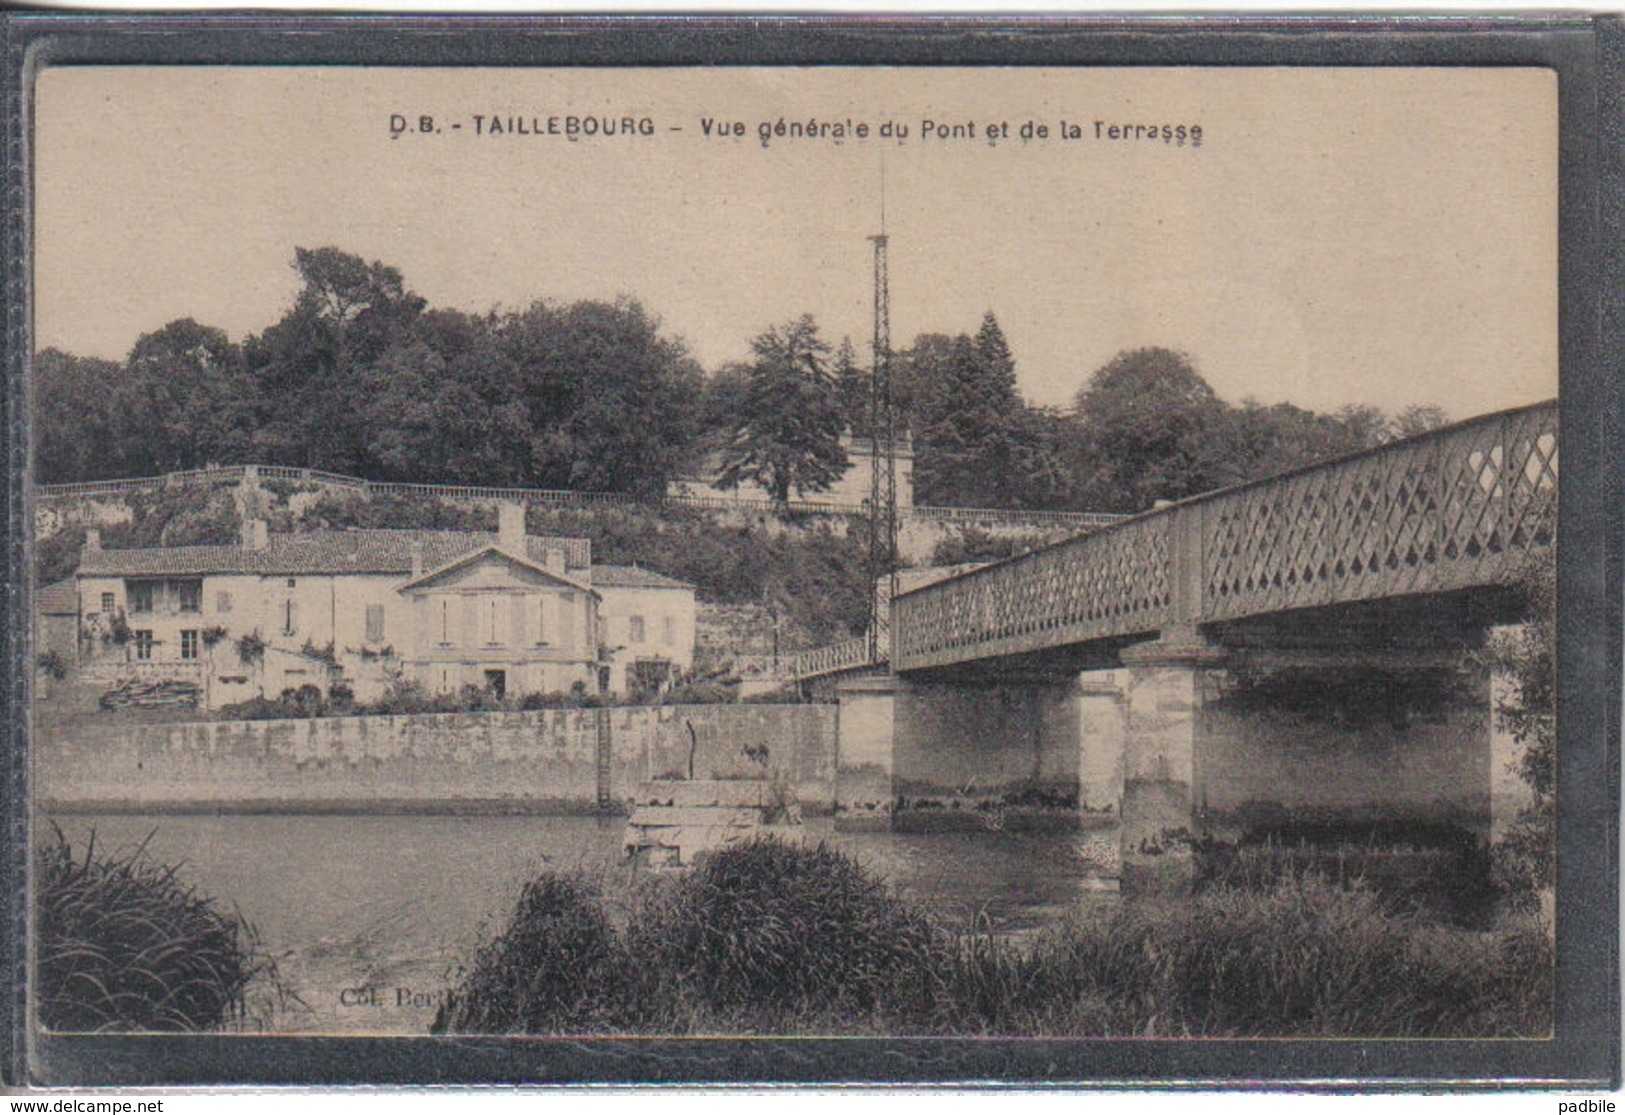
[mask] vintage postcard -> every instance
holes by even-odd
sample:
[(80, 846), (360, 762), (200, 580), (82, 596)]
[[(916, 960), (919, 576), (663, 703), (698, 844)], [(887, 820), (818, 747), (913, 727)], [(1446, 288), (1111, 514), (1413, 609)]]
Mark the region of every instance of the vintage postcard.
[[(1154, 1080), (1169, 1038), (1217, 1058), (1238, 1039), (1331, 1039), (1286, 1075), (1327, 1076), (1358, 1038), (1412, 1058), (1389, 1076), (1494, 1077), (1554, 1063), (1567, 916), (1558, 837), (1571, 777), (1613, 745), (1562, 734), (1557, 542), (1570, 539), (1568, 404), (1567, 304), (1563, 87), (1552, 65), (260, 65), (44, 64), (30, 78), (32, 326), (26, 357), (30, 614), (27, 1062), (44, 1083), (97, 1079), (124, 1034), (264, 1051), (282, 1037), (522, 1036), (565, 1040), (578, 1080), (626, 1073), (592, 1058), (623, 1038), (808, 1043), (808, 1077), (873, 1079), (865, 1044), (834, 1052), (816, 1039), (1070, 1047), (1111, 1038)], [(758, 1075), (700, 1058), (683, 1077)], [(330, 1076), (370, 1080), (365, 1059)]]

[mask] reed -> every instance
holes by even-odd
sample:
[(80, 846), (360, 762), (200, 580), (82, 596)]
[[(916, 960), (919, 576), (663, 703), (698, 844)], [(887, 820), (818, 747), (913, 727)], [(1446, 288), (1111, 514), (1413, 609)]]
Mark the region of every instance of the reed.
[(40, 1023), (53, 1031), (204, 1031), (261, 1022), (251, 1011), (250, 989), (259, 981), (274, 988), (278, 983), (274, 964), (261, 948), (253, 930), (236, 911), (227, 912), (213, 899), (199, 894), (179, 878), (179, 866), (158, 864), (147, 856), (146, 843), (125, 851), (98, 849), (93, 832), (79, 855), (60, 830), (53, 825), (54, 836), (37, 850), (37, 908), (34, 1001)]

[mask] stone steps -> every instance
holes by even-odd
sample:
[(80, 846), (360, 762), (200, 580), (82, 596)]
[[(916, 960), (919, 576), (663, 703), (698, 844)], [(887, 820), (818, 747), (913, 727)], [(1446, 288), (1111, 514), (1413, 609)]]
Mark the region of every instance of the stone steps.
[(626, 855), (656, 869), (680, 869), (691, 865), (696, 855), (765, 833), (794, 838), (801, 830), (799, 804), (784, 800), (785, 789), (762, 780), (714, 780), (644, 782), (638, 786), (625, 837)]

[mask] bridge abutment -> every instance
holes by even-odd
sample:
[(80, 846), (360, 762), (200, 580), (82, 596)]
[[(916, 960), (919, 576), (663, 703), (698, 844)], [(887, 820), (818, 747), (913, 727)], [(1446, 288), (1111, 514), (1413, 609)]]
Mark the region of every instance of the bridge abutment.
[(896, 793), (894, 747), (896, 694), (905, 683), (889, 675), (857, 678), (841, 684), (837, 690), (839, 709), (836, 734), (834, 822), (837, 831), (871, 831), (891, 829)]
[(1121, 773), (1117, 746), (1080, 745), (1080, 739), (1120, 737), (1120, 698), (1115, 685), (1084, 691), (1071, 679), (961, 683), (917, 681), (892, 677), (864, 679), (842, 684), (836, 783), (836, 823), (839, 830), (890, 829), (918, 832), (962, 830), (1039, 831), (1108, 828), (1115, 834)]
[(1121, 827), (1121, 888), (1126, 897), (1187, 889), (1196, 876), (1196, 846), (1201, 837), (1195, 791), (1204, 712), (1224, 663), (1224, 653), (1194, 640), (1176, 642), (1158, 641), (1124, 651), (1125, 674)]
[(1373, 653), (1356, 647), (1235, 652), (1158, 641), (1125, 651), (1121, 886), (1126, 896), (1163, 893), (1190, 887), (1206, 857), (1211, 868), (1230, 855), (1274, 847), (1314, 855), (1366, 856), (1381, 849), (1381, 870), (1466, 871), (1519, 798), (1506, 784), (1507, 749), (1494, 724), (1491, 675), (1460, 648)]
[(1015, 831), (1071, 829), (1077, 826), (1079, 800), (1078, 709), (1069, 685), (1061, 681), (1024, 682), (1004, 681), (979, 683), (905, 682), (897, 692), (895, 711), (895, 828), (904, 831), (972, 830)]

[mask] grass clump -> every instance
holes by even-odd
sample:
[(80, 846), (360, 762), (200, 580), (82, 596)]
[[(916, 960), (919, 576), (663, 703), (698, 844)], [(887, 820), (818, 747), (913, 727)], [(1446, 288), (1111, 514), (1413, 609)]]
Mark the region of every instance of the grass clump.
[(733, 1030), (803, 1030), (829, 1024), (872, 1025), (880, 1018), (903, 1021), (925, 1012), (944, 986), (948, 940), (919, 909), (900, 900), (850, 858), (832, 849), (757, 838), (710, 853), (681, 878), (643, 880), (613, 917), (598, 887), (580, 874), (546, 873), (525, 887), (510, 923), (496, 939), (481, 948), (433, 1026), (435, 1032), (495, 1033), (722, 1032)]
[(1004, 1033), (1121, 1036), (1311, 1036), (1316, 1037), (1539, 1036), (1550, 1030), (1552, 957), (1541, 929), (1530, 923), (1482, 933), (1444, 925), (1388, 906), (1371, 890), (1336, 885), (1309, 873), (1279, 879), (1267, 888), (1212, 887), (1185, 899), (1122, 905), (1106, 917), (1068, 920), (1024, 945), (975, 938), (962, 945), (953, 996), (960, 1012), (955, 1029)]
[(594, 1032), (614, 1023), (622, 1000), (624, 953), (595, 887), (584, 876), (547, 873), (525, 886), (506, 932), (479, 950), (473, 968), (437, 1014), (431, 1032), (520, 1033)]
[(147, 858), (144, 844), (130, 851), (109, 853), (97, 849), (93, 833), (80, 857), (59, 829), (37, 852), (37, 957), (34, 999), (40, 1024), (54, 1031), (205, 1031), (251, 1022), (248, 990), (260, 976), (276, 983), (274, 964), (260, 952), (253, 930), (235, 912), (228, 914), (211, 898), (201, 896), (177, 878), (177, 867), (158, 864)]
[(820, 1018), (861, 1024), (883, 1016), (908, 1021), (929, 1009), (944, 985), (948, 939), (918, 907), (900, 900), (849, 856), (823, 845), (809, 846), (759, 838), (711, 853), (668, 893), (642, 905), (627, 931), (631, 950), (647, 959), (663, 984), (652, 1000), (676, 994), (696, 1000), (708, 1013), (752, 1027), (797, 1028)]

